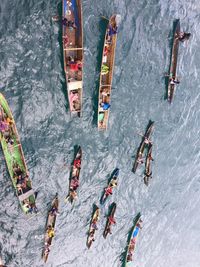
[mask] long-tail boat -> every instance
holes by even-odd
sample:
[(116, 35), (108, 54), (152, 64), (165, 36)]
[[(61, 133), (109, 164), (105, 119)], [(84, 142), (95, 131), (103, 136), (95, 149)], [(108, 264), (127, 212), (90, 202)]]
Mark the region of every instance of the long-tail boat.
[(109, 233), (111, 234), (111, 225), (116, 223), (115, 222), (115, 221), (114, 217), (116, 209), (116, 204), (117, 203), (113, 202), (110, 207), (110, 211), (109, 215), (107, 219), (106, 225), (103, 233), (103, 237), (106, 238)]
[(111, 88), (112, 84), (113, 74), (115, 55), (115, 51), (117, 39), (117, 33), (120, 17), (119, 15), (113, 15), (110, 19), (107, 27), (105, 37), (103, 51), (101, 68), (100, 79), (99, 91), (98, 110), (98, 129), (101, 130), (106, 130), (108, 126), (109, 111), (110, 107), (111, 97)]
[(152, 155), (152, 149), (153, 145), (151, 144), (149, 144), (148, 150), (146, 158), (145, 166), (144, 181), (145, 185), (149, 186), (148, 185), (149, 183), (149, 179), (152, 178), (151, 162), (153, 160)]
[(65, 197), (65, 201), (69, 200), (72, 204), (74, 200), (77, 199), (77, 192), (79, 185), (79, 179), (81, 167), (82, 155), (82, 150), (80, 146), (79, 146), (76, 153), (71, 169), (69, 185), (69, 192), (66, 198)]
[(62, 29), (64, 65), (64, 69), (66, 78), (68, 97), (69, 104), (71, 115), (75, 115), (80, 117), (82, 112), (82, 99), (83, 77), (83, 36), (82, 13), (82, 9), (81, 0), (62, 0)]
[(26, 214), (34, 212), (37, 212), (35, 201), (35, 194), (32, 188), (32, 184), (29, 175), (23, 152), (18, 133), (14, 119), (8, 104), (3, 95), (0, 93), (0, 139), (2, 148), (7, 166), (8, 170), (10, 176), (22, 209)]
[(176, 80), (177, 76), (176, 74), (177, 68), (177, 62), (179, 43), (179, 38), (178, 38), (180, 31), (180, 22), (179, 18), (176, 22), (176, 23), (173, 35), (173, 44), (171, 54), (170, 66), (168, 84), (168, 100), (171, 104), (174, 95), (175, 89), (176, 84), (172, 81)]
[(119, 174), (119, 170), (120, 169), (116, 168), (113, 173), (107, 186), (104, 190), (104, 192), (101, 198), (100, 203), (100, 204), (104, 204), (106, 200), (109, 196), (110, 195), (112, 194), (112, 189), (117, 186), (117, 181)]
[(42, 253), (42, 257), (45, 263), (46, 263), (47, 260), (50, 252), (50, 246), (51, 246), (54, 235), (54, 231), (56, 219), (58, 212), (59, 201), (58, 199), (58, 195), (57, 193), (51, 204), (51, 207), (48, 213), (48, 216), (46, 225), (46, 229), (44, 241), (45, 243), (44, 248)]
[(95, 239), (94, 240), (95, 233), (97, 229), (97, 223), (99, 220), (100, 213), (100, 209), (95, 204), (94, 210), (90, 224), (90, 227), (88, 232), (87, 243), (86, 242), (88, 249), (91, 247), (93, 241), (94, 243)]
[(134, 221), (134, 222), (133, 226), (128, 237), (127, 244), (127, 246), (123, 263), (122, 267), (127, 267), (132, 266), (133, 257), (135, 250), (137, 237), (140, 229), (142, 228), (141, 225), (142, 221), (141, 219), (141, 215), (139, 212)]
[(133, 170), (132, 168), (133, 173), (135, 173), (139, 165), (140, 164), (142, 163), (142, 159), (144, 151), (145, 148), (152, 132), (154, 127), (154, 123), (153, 121), (149, 121), (149, 124), (145, 133), (143, 137), (142, 135), (142, 140), (138, 149), (137, 154), (135, 158), (135, 159), (133, 166)]

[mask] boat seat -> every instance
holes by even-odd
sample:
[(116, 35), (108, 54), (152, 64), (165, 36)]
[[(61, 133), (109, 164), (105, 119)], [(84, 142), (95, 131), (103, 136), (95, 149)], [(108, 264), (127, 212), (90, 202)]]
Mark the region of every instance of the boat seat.
[(33, 190), (34, 189), (30, 189), (29, 191), (19, 196), (18, 197), (21, 202), (30, 197), (30, 196), (35, 194)]

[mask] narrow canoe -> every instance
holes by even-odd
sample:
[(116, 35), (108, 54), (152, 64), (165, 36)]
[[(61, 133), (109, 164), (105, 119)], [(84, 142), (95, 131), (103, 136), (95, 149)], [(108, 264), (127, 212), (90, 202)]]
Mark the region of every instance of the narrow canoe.
[[(46, 263), (50, 252), (50, 246), (51, 246), (54, 235), (55, 224), (58, 211), (59, 202), (58, 199), (58, 195), (57, 193), (51, 204), (51, 208), (48, 213), (48, 216), (46, 225), (46, 229), (44, 241), (45, 243), (44, 248), (42, 253), (42, 257), (45, 263)], [(51, 234), (50, 232), (51, 230)], [(52, 232), (53, 230), (53, 234)]]
[(136, 244), (136, 240), (140, 229), (141, 227), (140, 223), (142, 222), (141, 218), (141, 214), (139, 212), (134, 221), (134, 222), (133, 226), (128, 237), (127, 244), (127, 246), (125, 256), (122, 267), (128, 267), (133, 265), (131, 264), (133, 260), (133, 255), (135, 251)]
[(154, 123), (153, 121), (149, 121), (149, 123), (145, 134), (142, 138), (142, 140), (138, 149), (137, 154), (135, 158), (135, 160), (133, 166), (133, 170), (132, 168), (133, 173), (135, 173), (140, 163), (139, 162), (139, 158), (140, 160), (143, 156), (144, 150), (146, 146), (145, 142), (145, 138), (149, 139), (150, 136), (154, 128)]
[(82, 5), (81, 0), (62, 0), (62, 32), (63, 46), (64, 68), (66, 78), (68, 98), (71, 115), (79, 116), (80, 118), (82, 111), (82, 99), (83, 77), (83, 40), (82, 9)]
[(107, 27), (105, 37), (103, 51), (101, 68), (100, 79), (99, 91), (98, 110), (98, 129), (101, 130), (106, 130), (108, 126), (109, 113), (111, 98), (111, 88), (112, 84), (113, 74), (115, 55), (115, 51), (117, 39), (117, 34), (119, 15), (113, 15), (110, 19)]
[(94, 236), (97, 229), (93, 227), (94, 222), (95, 224), (96, 225), (99, 220), (100, 212), (100, 208), (99, 210), (98, 206), (95, 205), (94, 211), (91, 219), (90, 226), (88, 233), (87, 244), (86, 242), (88, 249), (89, 249), (94, 241)]
[(149, 144), (148, 150), (146, 158), (145, 167), (145, 171), (144, 182), (148, 187), (149, 181), (149, 179), (152, 178), (151, 162), (153, 160), (151, 154), (152, 156), (152, 146), (153, 148), (152, 144)]
[(8, 170), (10, 176), (21, 206), (23, 211), (27, 214), (33, 212), (37, 212), (35, 201), (35, 194), (32, 188), (32, 184), (30, 179), (23, 152), (19, 137), (14, 119), (8, 104), (3, 95), (0, 93), (0, 121), (1, 127), (0, 136), (1, 144)]
[(173, 44), (171, 53), (170, 68), (169, 72), (168, 87), (168, 100), (171, 104), (174, 95), (175, 89), (176, 84), (171, 84), (172, 79), (176, 79), (177, 73), (176, 75), (177, 69), (177, 60), (178, 56), (179, 40), (177, 37), (179, 35), (180, 29), (180, 22), (179, 18), (176, 22), (175, 31), (174, 29), (173, 38)]
[(106, 190), (109, 188), (115, 188), (113, 187), (117, 186), (117, 181), (119, 174), (119, 170), (120, 169), (116, 168), (113, 173), (108, 184), (108, 185), (104, 190), (104, 192), (101, 198), (100, 203), (100, 204), (104, 204), (107, 199), (109, 195), (106, 194)]
[(112, 225), (109, 219), (109, 217), (112, 217), (114, 220), (114, 217), (116, 209), (116, 204), (117, 203), (113, 202), (110, 207), (110, 211), (109, 215), (107, 219), (106, 225), (103, 233), (103, 237), (106, 238), (109, 232), (111, 235), (111, 225)]
[(73, 203), (74, 200), (77, 199), (77, 192), (79, 185), (79, 179), (81, 167), (82, 157), (82, 150), (80, 146), (79, 146), (76, 153), (71, 169), (69, 185), (69, 192), (65, 200), (66, 202), (67, 200), (72, 203)]

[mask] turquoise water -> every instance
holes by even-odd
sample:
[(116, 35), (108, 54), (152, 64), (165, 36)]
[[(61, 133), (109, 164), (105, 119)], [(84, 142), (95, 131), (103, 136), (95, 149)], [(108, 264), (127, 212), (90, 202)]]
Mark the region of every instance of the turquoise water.
[[(23, 215), (18, 203), (1, 152), (0, 177), (0, 252), (4, 262), (11, 267), (44, 266), (41, 257), (48, 205), (57, 191), (60, 199), (60, 214), (57, 220), (55, 237), (47, 265), (54, 267), (116, 267), (121, 266), (120, 257), (126, 246), (127, 235), (131, 228), (134, 216), (140, 211), (143, 216), (143, 229), (139, 234), (133, 266), (152, 267), (198, 267), (200, 262), (199, 247), (200, 216), (198, 211), (200, 202), (199, 193), (200, 144), (199, 137), (200, 122), (199, 118), (200, 90), (198, 75), (200, 68), (199, 36), (198, 32), (200, 4), (197, 0), (191, 1), (119, 0), (107, 1), (83, 0), (84, 32), (84, 66), (83, 117), (71, 120), (69, 112), (62, 61), (61, 31), (58, 24), (52, 23), (51, 17), (61, 10), (61, 1), (0, 0), (0, 39), (1, 51), (0, 90), (6, 98), (15, 118), (34, 188), (38, 190), (37, 206), (40, 211), (38, 216), (29, 220)], [(111, 108), (108, 131), (101, 134), (94, 123), (96, 118), (100, 57), (105, 30), (105, 23), (100, 16), (110, 17), (114, 13), (121, 13), (122, 20), (117, 42)], [(169, 105), (164, 99), (166, 90), (163, 76), (169, 67), (171, 35), (173, 20), (180, 17), (181, 29), (192, 32), (192, 37), (187, 44), (180, 44), (178, 63), (178, 72), (181, 82), (177, 89), (173, 103)], [(153, 164), (153, 177), (148, 188), (143, 184), (142, 167), (135, 175), (131, 172), (133, 160), (141, 139), (138, 133), (143, 133), (150, 119), (155, 121), (153, 156), (155, 160)], [(120, 170), (119, 184), (112, 197), (101, 210), (101, 218), (95, 241), (89, 252), (86, 246), (87, 233), (92, 212), (93, 203), (99, 204), (99, 199), (111, 173), (117, 166)], [(73, 159), (75, 145), (81, 145), (83, 150), (83, 163), (80, 179), (79, 199), (73, 206), (65, 205), (64, 198), (67, 193), (70, 165)], [(117, 202), (116, 217), (117, 224), (113, 229), (113, 234), (105, 240), (102, 235), (106, 222), (107, 206), (113, 201)]]

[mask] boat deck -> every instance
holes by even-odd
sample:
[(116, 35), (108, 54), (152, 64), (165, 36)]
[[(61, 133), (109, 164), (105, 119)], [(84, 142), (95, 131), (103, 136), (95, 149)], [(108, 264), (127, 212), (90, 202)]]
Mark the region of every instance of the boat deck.
[(79, 114), (77, 115), (80, 116), (82, 104), (82, 85), (83, 69), (82, 71), (83, 63), (83, 53), (82, 30), (82, 17), (81, 0), (71, 1), (63, 0), (63, 21), (65, 18), (65, 24), (62, 20), (63, 26), (63, 45), (64, 67), (66, 77), (68, 96), (69, 104), (71, 113)]

